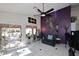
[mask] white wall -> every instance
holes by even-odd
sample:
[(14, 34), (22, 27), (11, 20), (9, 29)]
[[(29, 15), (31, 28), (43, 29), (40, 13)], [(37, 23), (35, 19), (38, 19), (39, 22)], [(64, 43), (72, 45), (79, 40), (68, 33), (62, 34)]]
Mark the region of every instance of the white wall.
[[(9, 12), (0, 12), (0, 23), (3, 23), (3, 24), (17, 24), (22, 26), (22, 39), (25, 40), (25, 27), (27, 25), (37, 26), (38, 29), (40, 28), (40, 17), (34, 17), (35, 18), (37, 19), (37, 24), (30, 24), (30, 23), (28, 23), (28, 18), (29, 16), (25, 16), (26, 15), (14, 14), (14, 13), (9, 13)], [(31, 17), (31, 16), (30, 16)], [(33, 17), (33, 16), (32, 17)]]
[(77, 21), (74, 23), (76, 23), (76, 27), (73, 27), (77, 29), (75, 30), (79, 30), (79, 5), (74, 5), (76, 6), (72, 6), (71, 11), (71, 16), (77, 16)]
[(37, 19), (37, 28), (40, 29), (41, 29), (41, 17), (39, 16), (34, 16), (35, 19)]

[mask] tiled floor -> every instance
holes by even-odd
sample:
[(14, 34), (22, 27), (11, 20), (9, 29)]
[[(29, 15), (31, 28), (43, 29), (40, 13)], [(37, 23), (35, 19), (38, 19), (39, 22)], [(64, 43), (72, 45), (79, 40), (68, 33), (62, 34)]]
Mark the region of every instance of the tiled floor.
[[(67, 45), (66, 49), (65, 46), (62, 44), (57, 44), (55, 45), (57, 46), (53, 47), (49, 45), (44, 44), (39, 41), (35, 42), (30, 44), (30, 45), (23, 48), (12, 50), (13, 51), (9, 53), (13, 53), (8, 55), (15, 56), (68, 56), (68, 51), (69, 47)], [(79, 56), (79, 52), (77, 50), (76, 55), (77, 56)], [(16, 52), (19, 50), (21, 52)]]
[[(57, 46), (53, 47), (49, 45), (44, 44), (39, 41), (35, 43), (30, 46), (29, 48), (32, 52), (33, 53), (26, 55), (29, 56), (68, 56), (68, 52), (69, 46), (66, 47), (66, 49), (64, 44), (57, 44), (55, 45)], [(78, 56), (79, 56), (79, 51), (76, 51), (75, 55)]]
[(54, 47), (53, 47), (49, 45), (44, 44), (40, 42), (37, 42), (29, 48), (32, 52), (31, 54), (28, 54), (28, 56), (68, 56), (68, 46), (66, 49), (63, 44), (58, 44)]

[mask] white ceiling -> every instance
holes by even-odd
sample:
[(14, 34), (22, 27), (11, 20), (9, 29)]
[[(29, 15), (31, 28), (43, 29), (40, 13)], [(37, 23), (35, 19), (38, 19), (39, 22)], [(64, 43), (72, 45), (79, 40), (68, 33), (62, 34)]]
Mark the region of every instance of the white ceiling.
[[(3, 12), (8, 12), (21, 14), (28, 15), (35, 15), (40, 13), (38, 12), (34, 9), (32, 8), (34, 7), (38, 7), (41, 11), (42, 9), (42, 3), (0, 3), (0, 11)], [(54, 8), (56, 10), (63, 8), (72, 4), (68, 3), (46, 3), (44, 4), (44, 8), (45, 10), (43, 11), (46, 11), (52, 8)]]

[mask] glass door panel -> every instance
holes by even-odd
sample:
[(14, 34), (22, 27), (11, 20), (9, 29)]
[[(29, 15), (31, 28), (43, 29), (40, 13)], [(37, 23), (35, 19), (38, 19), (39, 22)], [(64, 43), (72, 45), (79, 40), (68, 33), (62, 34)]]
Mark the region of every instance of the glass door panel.
[(37, 32), (35, 27), (34, 29), (33, 27), (33, 34), (36, 35), (36, 31)]
[(28, 34), (31, 35), (32, 35), (32, 28), (28, 28), (30, 27), (26, 28), (26, 34), (30, 33)]

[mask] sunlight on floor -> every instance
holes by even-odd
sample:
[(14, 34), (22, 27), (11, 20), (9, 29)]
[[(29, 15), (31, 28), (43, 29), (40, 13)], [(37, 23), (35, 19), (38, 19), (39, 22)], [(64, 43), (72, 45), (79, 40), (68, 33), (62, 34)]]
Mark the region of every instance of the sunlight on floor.
[(17, 50), (17, 52), (21, 52), (22, 53), (18, 56), (22, 56), (32, 53), (28, 48), (24, 48), (24, 49)]
[(29, 54), (32, 53), (28, 48), (23, 48), (18, 50), (5, 55), (3, 56), (24, 56)]

